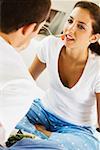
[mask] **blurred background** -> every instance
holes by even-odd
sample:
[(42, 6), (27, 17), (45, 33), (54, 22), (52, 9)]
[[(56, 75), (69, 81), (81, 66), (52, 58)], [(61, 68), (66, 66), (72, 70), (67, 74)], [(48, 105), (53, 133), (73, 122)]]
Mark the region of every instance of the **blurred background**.
[[(28, 68), (30, 66), (36, 54), (37, 47), (40, 41), (47, 36), (51, 34), (55, 34), (53, 35), (60, 34), (62, 32), (63, 28), (65, 22), (67, 17), (68, 17), (76, 2), (80, 0), (51, 0), (52, 2), (51, 11), (48, 19), (45, 24), (45, 25), (40, 31), (36, 38), (31, 40), (31, 42), (29, 46), (25, 50), (21, 52), (21, 54)], [(46, 90), (47, 89), (49, 85), (48, 80), (48, 73), (46, 69), (37, 80), (37, 82), (36, 80), (38, 86), (42, 88), (44, 90)], [(100, 0), (90, 0), (91, 1), (99, 5), (100, 7)], [(86, 0), (88, 1), (90, 1), (88, 0)]]

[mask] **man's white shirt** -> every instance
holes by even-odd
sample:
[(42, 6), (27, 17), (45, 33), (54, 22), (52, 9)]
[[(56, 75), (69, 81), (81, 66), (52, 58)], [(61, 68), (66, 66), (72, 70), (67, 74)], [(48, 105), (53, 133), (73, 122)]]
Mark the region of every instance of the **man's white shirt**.
[(30, 107), (33, 100), (34, 99), (38, 97), (39, 97), (39, 93), (42, 93), (43, 95), (43, 91), (36, 86), (35, 82), (32, 78), (30, 74), (19, 53), (10, 45), (3, 39), (0, 36), (0, 122), (3, 126), (5, 130), (6, 136), (6, 140), (13, 129), (20, 120), (27, 112)]

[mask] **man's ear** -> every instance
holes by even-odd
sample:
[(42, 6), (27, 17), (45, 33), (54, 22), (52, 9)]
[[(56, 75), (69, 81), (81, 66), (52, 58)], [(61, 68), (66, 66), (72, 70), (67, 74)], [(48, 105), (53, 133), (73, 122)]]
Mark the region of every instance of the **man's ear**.
[(26, 25), (21, 28), (21, 30), (22, 34), (26, 36), (32, 34), (30, 33), (35, 32), (35, 29), (37, 24), (35, 23), (31, 23), (33, 24)]
[(99, 41), (100, 37), (100, 34), (98, 32), (97, 34), (93, 34), (90, 40), (90, 43), (94, 43), (98, 41)]

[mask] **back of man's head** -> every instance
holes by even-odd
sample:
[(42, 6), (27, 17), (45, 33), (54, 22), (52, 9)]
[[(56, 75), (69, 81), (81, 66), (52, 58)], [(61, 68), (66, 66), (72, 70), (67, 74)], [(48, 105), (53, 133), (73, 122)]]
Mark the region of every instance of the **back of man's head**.
[(51, 4), (51, 0), (0, 0), (0, 31), (7, 34), (11, 32), (15, 31), (21, 27), (25, 25), (27, 25), (33, 23), (37, 23), (37, 25), (38, 25), (46, 19), (47, 19), (50, 9)]

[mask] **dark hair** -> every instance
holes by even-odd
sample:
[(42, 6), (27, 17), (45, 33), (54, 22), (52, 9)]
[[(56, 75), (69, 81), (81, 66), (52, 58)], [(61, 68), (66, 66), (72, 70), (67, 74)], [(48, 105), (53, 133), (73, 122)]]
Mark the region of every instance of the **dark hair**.
[[(74, 8), (78, 7), (86, 9), (89, 11), (90, 15), (93, 20), (92, 26), (93, 30), (92, 34), (96, 34), (99, 33), (100, 35), (100, 7), (94, 3), (85, 1), (80, 1), (76, 3), (74, 7)], [(99, 42), (94, 42), (96, 43), (91, 43), (89, 46), (89, 47), (91, 50), (92, 51), (98, 54), (99, 56), (100, 54), (100, 46)]]
[(15, 31), (21, 27), (25, 25), (27, 25), (33, 23), (37, 23), (37, 25), (38, 25), (47, 18), (50, 10), (51, 2), (50, 0), (0, 0), (0, 31), (5, 33), (7, 34), (11, 32)]

